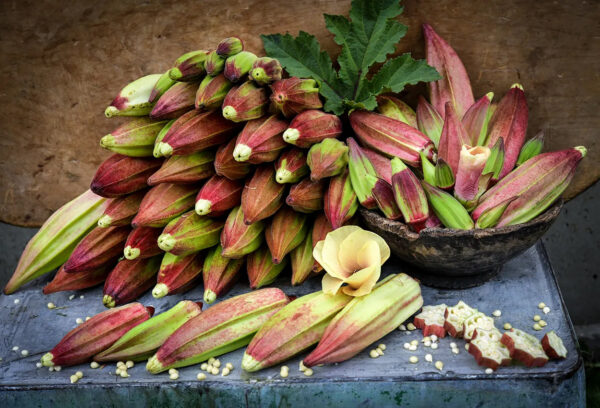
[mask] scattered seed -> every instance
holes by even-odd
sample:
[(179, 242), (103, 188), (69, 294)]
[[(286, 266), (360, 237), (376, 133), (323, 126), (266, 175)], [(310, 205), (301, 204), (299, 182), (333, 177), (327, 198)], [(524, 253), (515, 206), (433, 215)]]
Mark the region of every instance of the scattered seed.
[(36, 367), (39, 368), (43, 367), (42, 366), (42, 365), (39, 361), (37, 364), (36, 362)]
[(426, 354), (425, 357), (424, 357), (427, 362), (432, 362), (433, 360), (432, 354)]
[(407, 330), (412, 331), (416, 330), (416, 326), (411, 322), (406, 325)]
[(289, 374), (289, 371), (285, 370), (281, 370), (280, 372), (280, 376), (283, 378), (287, 378)]
[(454, 342), (451, 342), (450, 345), (451, 348), (456, 348), (457, 346), (458, 345)]
[(407, 330), (405, 325), (403, 324), (402, 324), (397, 328), (401, 331), (405, 331)]
[(85, 296), (84, 295), (80, 295), (80, 299), (84, 299)]
[(411, 345), (409, 348), (410, 351), (415, 351), (417, 350), (417, 346), (415, 345)]
[(206, 377), (207, 379), (206, 374), (205, 374), (201, 372), (199, 373), (198, 373), (196, 378), (201, 381), (206, 379)]
[(220, 359), (219, 361), (218, 359), (214, 361), (212, 365), (214, 366), (212, 367), (220, 368), (221, 364)]
[(115, 375), (119, 376), (123, 370), (122, 368), (117, 368), (115, 372)]
[(543, 320), (541, 320), (537, 323), (542, 327), (543, 327), (547, 326), (547, 322)]
[(546, 305), (544, 302), (540, 302), (538, 305), (539, 310), (540, 309), (542, 309), (547, 306)]
[(380, 356), (383, 356), (384, 354), (383, 350), (378, 347), (378, 348), (375, 349), (376, 353)]
[[(119, 368), (126, 368), (126, 366), (124, 362), (122, 361), (118, 361), (116, 365)], [(174, 369), (170, 369), (169, 372), (170, 374), (171, 370), (178, 371)]]
[(533, 329), (537, 331), (541, 330), (541, 328), (540, 324), (536, 323), (533, 325)]
[(414, 364), (418, 363), (419, 360), (417, 356), (410, 356), (409, 361), (410, 363)]
[(79, 379), (83, 378), (83, 373), (81, 371), (77, 371), (75, 374)]
[(87, 321), (91, 319), (91, 317), (90, 316), (86, 316), (85, 321)]
[(411, 343), (406, 342), (405, 344), (404, 342), (404, 346), (403, 344), (404, 349), (409, 349), (411, 345), (409, 344)]
[(76, 383), (79, 379), (76, 375), (71, 375), (70, 377), (70, 381), (72, 384)]
[(501, 312), (500, 310), (496, 310), (492, 312), (492, 315), (496, 317), (500, 317), (502, 313)]
[(202, 363), (200, 367), (202, 369), (200, 370), (206, 371), (208, 366), (208, 365), (205, 361), (205, 363)]
[(468, 351), (469, 349), (469, 343), (465, 343), (465, 350)]
[(545, 306), (542, 310), (544, 314), (548, 314), (550, 312), (550, 308), (546, 306), (546, 308)]
[(430, 341), (426, 341), (425, 343), (424, 341), (424, 346), (426, 347), (430, 347), (432, 344), (432, 342)]
[(436, 361), (434, 365), (435, 365), (436, 369), (438, 369), (439, 371), (443, 371), (442, 370), (444, 366), (443, 362), (441, 361)]
[(299, 371), (304, 372), (307, 368), (308, 367), (304, 366), (303, 361), (300, 361), (299, 366)]
[(14, 299), (14, 304), (19, 304), (20, 303), (20, 299)]
[(492, 374), (494, 370), (491, 368), (486, 368), (485, 373), (488, 374)]
[(77, 324), (81, 324), (83, 323), (83, 319), (79, 318), (77, 318), (76, 321)]
[(73, 300), (75, 297), (75, 295), (73, 294), (69, 296), (69, 300)]
[(313, 375), (313, 370), (311, 368), (307, 368), (304, 372), (304, 375), (308, 377)]
[(172, 373), (174, 374), (169, 374), (169, 378), (172, 380), (177, 380), (179, 378), (179, 374), (177, 373)]
[(29, 355), (29, 351), (25, 349), (21, 351), (21, 355), (25, 357)]
[(48, 309), (52, 309), (56, 308), (56, 305), (54, 303), (50, 302), (48, 304), (47, 302), (47, 307)]
[(223, 378), (224, 376), (228, 376), (230, 374), (230, 370), (229, 369), (225, 367), (224, 369), (223, 367), (222, 373)]
[(438, 338), (435, 334), (430, 336), (432, 342), (436, 342), (438, 339)]
[(452, 353), (456, 354), (460, 354), (458, 353), (460, 352), (458, 348), (452, 348)]
[(54, 371), (59, 372), (61, 371), (62, 367), (60, 366), (54, 366)]
[(135, 366), (133, 365), (135, 365), (133, 361), (129, 360), (128, 362), (127, 360), (125, 364), (127, 368), (131, 368)]
[(99, 363), (94, 361), (90, 363), (90, 367), (93, 369), (95, 369), (99, 368)]
[(208, 364), (209, 364), (213, 365), (212, 364), (217, 360), (213, 357), (211, 357), (210, 359), (209, 357)]
[(54, 370), (54, 367), (52, 366), (47, 369), (51, 372), (55, 371)]
[(18, 346), (14, 346), (12, 349), (12, 351), (16, 351), (15, 352), (19, 350), (19, 347)]
[(386, 350), (386, 345), (382, 343), (383, 344), (379, 344), (378, 347), (380, 349), (384, 351)]
[(413, 340), (409, 343), (414, 346), (418, 346), (418, 342), (417, 340)]
[(215, 367), (213, 367), (211, 371), (211, 374), (214, 375), (218, 375), (219, 373), (219, 368)]
[(372, 349), (371, 351), (370, 349), (369, 355), (371, 358), (375, 358), (379, 357), (379, 355), (376, 350)]
[(229, 369), (229, 370), (233, 370), (234, 368), (233, 364), (231, 363), (227, 363), (225, 367)]
[(506, 330), (510, 330), (512, 329), (512, 325), (511, 324), (507, 322), (507, 324), (506, 322), (503, 326), (503, 328)]
[[(120, 375), (120, 377), (125, 378), (131, 377), (130, 376), (126, 370), (121, 370)], [(177, 375), (178, 377), (178, 374)]]
[(423, 338), (421, 341), (422, 342), (427, 342), (427, 341), (431, 342), (431, 338), (428, 336), (424, 337)]
[(537, 322), (541, 320), (541, 317), (538, 315), (534, 315), (533, 320)]
[(432, 343), (431, 348), (431, 349), (435, 349), (434, 350), (438, 348), (438, 343)]

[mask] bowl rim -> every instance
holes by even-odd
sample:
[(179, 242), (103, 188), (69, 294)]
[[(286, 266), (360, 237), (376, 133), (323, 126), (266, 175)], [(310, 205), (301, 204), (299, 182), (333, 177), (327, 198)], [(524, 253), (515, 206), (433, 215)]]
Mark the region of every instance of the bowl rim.
[(364, 222), (368, 223), (367, 218), (375, 218), (378, 227), (388, 232), (412, 241), (427, 238), (438, 238), (442, 239), (453, 238), (473, 238), (478, 239), (492, 236), (507, 235), (521, 229), (548, 223), (552, 223), (559, 215), (564, 203), (564, 199), (560, 198), (549, 207), (542, 213), (533, 219), (525, 223), (493, 228), (463, 230), (459, 229), (445, 228), (426, 228), (417, 233), (411, 230), (403, 221), (393, 220), (384, 217), (375, 210), (371, 210), (361, 207), (359, 212)]

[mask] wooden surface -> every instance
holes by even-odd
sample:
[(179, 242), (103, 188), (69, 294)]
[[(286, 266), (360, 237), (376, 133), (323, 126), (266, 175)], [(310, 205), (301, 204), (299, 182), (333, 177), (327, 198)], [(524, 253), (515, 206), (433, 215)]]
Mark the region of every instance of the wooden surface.
[[(3, 1), (0, 21), (0, 200), (2, 221), (29, 226), (40, 225), (51, 212), (86, 188), (96, 168), (108, 154), (99, 147), (99, 138), (120, 124), (120, 119), (105, 119), (102, 111), (123, 85), (139, 76), (166, 70), (175, 58), (186, 51), (214, 47), (221, 38), (236, 34), (244, 39), (249, 50), (259, 53), (263, 50), (258, 34), (304, 30), (316, 35), (325, 49), (338, 52), (331, 35), (325, 29), (322, 13), (347, 14), (350, 1), (213, 0), (127, 1), (13, 1)], [(547, 134), (547, 151), (575, 145), (586, 145), (589, 152), (567, 194), (570, 198), (600, 178), (598, 132), (600, 128), (600, 117), (597, 113), (600, 96), (600, 1), (502, 1), (412, 0), (404, 2), (405, 12), (400, 20), (409, 26), (409, 31), (398, 47), (398, 52), (412, 51), (415, 57), (423, 57), (423, 41), (420, 24), (426, 20), (457, 50), (469, 71), (476, 97), (492, 90), (500, 97), (513, 82), (524, 84), (530, 107), (530, 135), (543, 128)], [(413, 102), (416, 88), (406, 99)]]

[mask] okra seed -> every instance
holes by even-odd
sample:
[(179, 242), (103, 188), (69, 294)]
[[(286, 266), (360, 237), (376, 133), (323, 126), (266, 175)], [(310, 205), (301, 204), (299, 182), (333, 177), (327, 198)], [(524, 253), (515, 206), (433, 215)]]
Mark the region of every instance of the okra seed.
[(545, 306), (542, 310), (544, 314), (548, 314), (550, 312), (550, 308), (546, 306), (546, 308)]
[(405, 325), (403, 324), (402, 324), (397, 328), (401, 331), (405, 331), (407, 330)]
[(69, 300), (73, 300), (75, 297), (75, 295), (73, 294), (69, 296)]
[(417, 346), (415, 345), (411, 345), (409, 348), (410, 351), (415, 351), (417, 350)]
[(19, 304), (20, 303), (20, 299), (15, 299), (14, 302), (14, 304)]
[(14, 346), (12, 349), (12, 351), (18, 351), (19, 349), (19, 347), (18, 346)]
[(406, 325), (406, 327), (409, 331), (413, 331), (416, 330), (416, 326), (411, 322)]
[(85, 321), (87, 321), (91, 319), (91, 317), (90, 316), (86, 316)]
[(375, 350), (379, 356), (383, 356), (384, 354), (383, 350), (381, 350), (378, 346)]
[(80, 295), (80, 299), (84, 299), (85, 296), (84, 295)]
[(115, 375), (118, 375), (116, 376), (120, 375), (123, 370), (122, 368), (117, 368), (115, 372)]
[(134, 362), (130, 360), (125, 363), (125, 364), (127, 368), (131, 368), (134, 367)]
[(77, 371), (75, 374), (79, 379), (83, 378), (83, 373), (81, 371)]
[(307, 368), (308, 367), (304, 366), (303, 361), (300, 361), (299, 366), (299, 371), (304, 372)]
[(492, 315), (496, 317), (500, 317), (502, 313), (501, 312), (500, 310), (497, 310), (493, 311)]
[(307, 376), (312, 376), (313, 374), (313, 370), (311, 368), (307, 368), (304, 372), (304, 375)]
[(438, 369), (440, 371), (443, 369), (444, 365), (442, 361), (436, 361), (434, 365), (435, 365), (436, 369)]
[(52, 366), (47, 369), (51, 372), (55, 371), (54, 370), (54, 366), (53, 368)]
[(283, 378), (287, 378), (289, 374), (289, 371), (285, 370), (282, 369), (280, 372), (280, 376)]
[(379, 344), (378, 348), (385, 351), (386, 349), (386, 345), (382, 343), (383, 344)]
[(222, 363), (218, 360), (215, 360), (214, 364), (213, 362), (213, 367), (220, 368), (221, 364)]
[(540, 309), (542, 309), (547, 306), (546, 305), (544, 302), (540, 302), (538, 305), (539, 310)]
[(206, 378), (206, 374), (202, 373), (198, 373), (197, 375), (197, 379), (200, 380), (205, 380)]
[(208, 364), (206, 363), (202, 363), (200, 367), (202, 369), (200, 370), (206, 371), (208, 366)]
[(432, 362), (433, 360), (432, 354), (426, 354), (425, 357), (424, 357), (427, 362)]
[(411, 345), (418, 346), (418, 341), (416, 340), (412, 340), (410, 343)]
[(432, 342), (436, 342), (438, 339), (439, 338), (435, 335), (431, 335), (430, 337)]
[(421, 341), (423, 342), (427, 342), (427, 341), (431, 342), (431, 338), (428, 336), (424, 337), (423, 338)]
[(410, 343), (406, 342), (407, 343), (404, 343), (403, 347), (408, 350), (410, 347), (411, 346)]
[(174, 374), (169, 374), (169, 378), (172, 380), (177, 380), (179, 378), (179, 374), (177, 373), (172, 373)]
[(537, 323), (536, 322), (533, 326), (533, 329), (537, 331), (541, 330), (541, 326)]
[(372, 349), (371, 351), (370, 349), (369, 355), (371, 358), (375, 358), (379, 357), (379, 355), (376, 350)]
[(90, 367), (93, 369), (97, 369), (99, 367), (99, 363), (94, 361), (90, 363)]
[(83, 319), (79, 318), (76, 319), (76, 324), (81, 324), (83, 323)]
[(451, 342), (450, 345), (451, 348), (456, 348), (457, 346), (458, 345), (454, 342)]
[(209, 357), (208, 364), (213, 364), (215, 362), (215, 358), (214, 357), (211, 357), (210, 359)]
[(37, 364), (36, 362), (36, 367), (39, 368), (43, 367), (42, 366), (42, 365), (39, 361)]
[[(118, 361), (116, 365), (120, 368), (123, 367), (123, 368), (126, 367), (124, 362), (122, 361)], [(175, 369), (172, 369), (168, 371), (174, 370)]]
[(234, 368), (233, 364), (231, 363), (227, 363), (225, 367), (229, 369), (229, 370), (233, 370)]
[(29, 355), (29, 351), (25, 349), (21, 351), (21, 355), (25, 357)]
[(211, 371), (211, 374), (214, 375), (218, 375), (219, 373), (219, 368), (215, 367), (213, 367)]
[(465, 343), (465, 350), (468, 351), (469, 349), (469, 343)]
[(177, 370), (173, 368), (172, 368), (168, 370), (168, 373), (171, 374), (178, 373), (178, 370)]
[(459, 354), (459, 350), (458, 348), (454, 348), (450, 351), (452, 351), (452, 353), (457, 354)]
[(47, 304), (47, 308), (49, 309), (53, 309), (57, 307), (56, 306), (54, 303), (50, 302)]
[(229, 369), (225, 367), (224, 369), (223, 367), (222, 373), (223, 378), (224, 376), (228, 376), (230, 374), (230, 370)]
[(541, 326), (539, 327), (543, 327), (547, 326), (547, 322), (543, 320), (540, 320), (538, 324)]
[(486, 368), (485, 373), (488, 374), (492, 374), (494, 370), (491, 368)]
[(438, 348), (438, 343), (432, 343), (431, 348), (435, 350), (436, 349)]
[(127, 373), (127, 371), (126, 370), (122, 370), (120, 374), (120, 376), (123, 378), (127, 378), (131, 376)]
[(59, 372), (61, 371), (62, 367), (60, 366), (54, 366), (54, 371)]
[(534, 315), (533, 320), (537, 322), (541, 320), (541, 317), (538, 315)]
[(424, 341), (424, 346), (426, 347), (430, 347), (432, 344), (432, 342), (430, 341), (426, 341), (425, 343)]
[(70, 377), (70, 381), (72, 384), (76, 383), (79, 379), (76, 375), (71, 375)]
[(503, 326), (503, 327), (505, 330), (509, 330), (512, 329), (512, 325), (509, 323), (505, 323)]
[(409, 358), (409, 362), (413, 364), (419, 363), (418, 362), (419, 360), (417, 356), (412, 356)]

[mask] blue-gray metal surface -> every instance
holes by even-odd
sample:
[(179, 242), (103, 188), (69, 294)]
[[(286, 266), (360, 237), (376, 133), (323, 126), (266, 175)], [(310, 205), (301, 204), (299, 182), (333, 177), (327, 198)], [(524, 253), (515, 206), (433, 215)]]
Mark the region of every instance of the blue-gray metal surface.
[[(486, 374), (465, 350), (463, 341), (450, 338), (441, 339), (437, 351), (421, 346), (414, 352), (403, 349), (403, 343), (422, 338), (420, 331), (407, 332), (395, 331), (380, 340), (388, 346), (383, 357), (370, 359), (366, 350), (349, 361), (331, 366), (315, 367), (313, 377), (305, 377), (297, 368), (304, 354), (285, 363), (290, 367), (290, 377), (281, 378), (277, 367), (250, 374), (242, 371), (240, 365), (243, 349), (221, 356), (220, 361), (233, 363), (235, 368), (228, 377), (209, 375), (206, 381), (196, 381), (199, 366), (181, 368), (179, 381), (170, 380), (167, 374), (151, 375), (145, 372), (144, 363), (129, 370), (130, 378), (115, 377), (113, 364), (96, 370), (84, 365), (53, 372), (35, 366), (41, 356), (58, 342), (66, 332), (76, 326), (75, 320), (103, 311), (101, 288), (77, 292), (65, 292), (43, 296), (40, 291), (44, 282), (37, 282), (10, 296), (0, 296), (0, 326), (3, 335), (0, 345), (0, 403), (15, 406), (125, 406), (131, 407), (199, 405), (203, 406), (321, 407), (338, 406), (385, 407), (389, 406), (436, 407), (500, 406), (523, 407), (583, 407), (585, 399), (584, 377), (581, 357), (572, 326), (542, 245), (538, 244), (519, 257), (506, 264), (498, 276), (476, 288), (446, 291), (423, 287), (424, 304), (453, 304), (462, 300), (488, 314), (499, 308), (503, 315), (496, 319), (499, 329), (506, 321), (539, 337), (549, 330), (555, 330), (563, 340), (569, 352), (565, 360), (550, 362), (542, 368), (529, 368), (518, 365), (503, 367), (492, 374)], [(140, 302), (156, 307), (156, 313), (162, 312), (183, 298), (197, 300), (203, 298), (201, 285), (186, 294), (155, 300), (147, 293)], [(313, 279), (299, 287), (290, 287), (286, 274), (276, 284), (290, 295), (301, 295), (320, 289), (320, 279)], [(542, 332), (532, 330), (534, 314), (540, 314), (549, 324)], [(403, 271), (402, 264), (392, 259), (384, 267), (384, 274)], [(434, 354), (432, 359), (444, 361), (442, 372), (423, 359), (426, 353)], [(246, 281), (237, 285), (227, 297), (247, 292)], [(80, 370), (85, 376), (76, 384), (70, 384), (69, 376)], [(546, 316), (536, 306), (543, 301), (552, 309)], [(452, 354), (449, 345), (453, 341), (458, 343), (460, 354)], [(409, 364), (411, 354), (419, 357), (419, 364)], [(50, 310), (45, 305), (54, 302), (59, 308)], [(25, 348), (30, 355), (24, 358), (19, 352)], [(18, 352), (12, 351), (13, 345), (20, 348)]]

